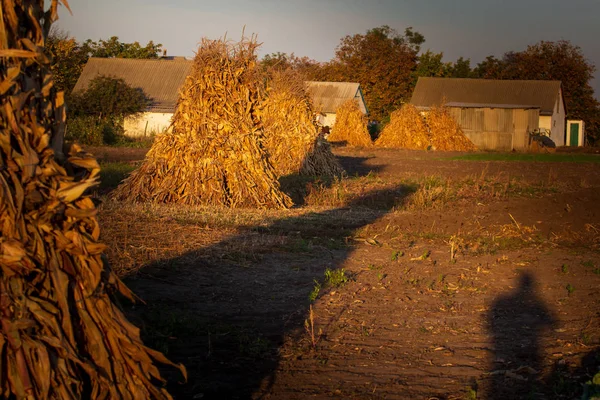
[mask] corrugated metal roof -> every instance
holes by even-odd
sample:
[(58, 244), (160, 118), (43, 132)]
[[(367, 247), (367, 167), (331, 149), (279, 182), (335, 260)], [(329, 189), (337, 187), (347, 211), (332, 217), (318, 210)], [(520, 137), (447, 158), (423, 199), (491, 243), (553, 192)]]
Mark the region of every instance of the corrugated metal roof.
[(359, 102), (359, 106), (364, 114), (368, 113), (359, 83), (351, 82), (326, 82), (306, 81), (308, 91), (312, 99), (313, 103), (321, 112), (328, 113), (334, 113), (342, 104), (348, 100), (356, 98)]
[(504, 104), (527, 105), (539, 107), (541, 115), (552, 115), (555, 106), (560, 94), (561, 81), (523, 80), (498, 80), (455, 78), (426, 78), (420, 77), (418, 81), (410, 103), (418, 107), (428, 107), (439, 105), (443, 102), (489, 104)]
[(124, 79), (130, 86), (142, 89), (152, 102), (148, 110), (158, 112), (174, 112), (178, 98), (179, 89), (190, 72), (194, 61), (177, 58), (173, 59), (134, 59), (112, 58), (90, 58), (84, 68), (73, 90), (79, 91), (87, 88), (91, 80), (102, 75), (115, 77)]
[(475, 103), (453, 102), (448, 102), (444, 104), (449, 107), (468, 108), (488, 108), (511, 109), (539, 109), (540, 106), (533, 105), (511, 104), (504, 104), (482, 103)]

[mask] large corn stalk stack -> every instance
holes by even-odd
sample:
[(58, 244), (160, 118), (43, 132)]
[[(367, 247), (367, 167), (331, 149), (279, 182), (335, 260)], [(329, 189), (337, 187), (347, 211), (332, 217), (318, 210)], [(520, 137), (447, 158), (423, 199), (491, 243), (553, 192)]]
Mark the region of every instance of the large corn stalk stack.
[(338, 176), (345, 172), (331, 151), (330, 145), (319, 134), (315, 119), (315, 114), (303, 80), (301, 75), (291, 69), (283, 71), (269, 71), (267, 90), (268, 94), (264, 102), (261, 114), (264, 126), (265, 137), (263, 143), (278, 176), (297, 174), (307, 175)]
[(354, 100), (348, 100), (339, 107), (336, 111), (336, 118), (335, 123), (328, 138), (329, 142), (345, 142), (348, 146), (364, 147), (368, 147), (372, 145), (372, 141), (369, 133), (367, 129), (367, 122), (366, 118), (360, 110), (358, 103)]
[(153, 361), (169, 363), (161, 354), (145, 347), (140, 339), (139, 330), (129, 323), (111, 298), (119, 293), (133, 299), (132, 294), (119, 280), (102, 259), (103, 244), (99, 242), (99, 230), (94, 203), (83, 191), (97, 183), (99, 167), (95, 159), (73, 146), (64, 164), (59, 164), (50, 145), (65, 120), (62, 94), (54, 88), (43, 46), (52, 21), (56, 20), (59, 0), (53, 0), (45, 13), (44, 0), (2, 0), (0, 21), (0, 319), (0, 393), (5, 398), (32, 399), (115, 399), (170, 398), (168, 392), (154, 385), (162, 379)]
[(113, 193), (113, 198), (140, 202), (177, 203), (192, 205), (221, 205), (233, 207), (285, 208), (291, 205), (291, 199), (280, 190), (276, 174), (261, 143), (264, 135), (260, 115), (260, 109), (264, 95), (262, 76), (257, 67), (255, 51), (258, 45), (254, 39), (241, 41), (235, 44), (220, 40), (203, 39), (196, 55), (193, 68), (180, 91), (172, 132), (158, 136), (140, 168), (133, 172)]
[(438, 107), (433, 107), (428, 113), (426, 117), (426, 122), (428, 126), (430, 134), (430, 143), (432, 148), (436, 150), (449, 151), (472, 151), (476, 150), (476, 146), (465, 136), (458, 124), (450, 114), (447, 108), (442, 106)]
[(429, 145), (429, 134), (424, 120), (417, 109), (412, 104), (405, 104), (398, 110), (394, 111), (391, 115), (390, 121), (385, 127), (378, 138), (375, 143), (376, 146), (388, 148), (399, 148), (423, 150), (427, 149)]

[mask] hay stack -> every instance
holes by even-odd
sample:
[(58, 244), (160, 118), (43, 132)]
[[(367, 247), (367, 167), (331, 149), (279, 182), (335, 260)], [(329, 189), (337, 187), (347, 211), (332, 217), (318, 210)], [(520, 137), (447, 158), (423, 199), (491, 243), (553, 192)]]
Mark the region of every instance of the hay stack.
[(335, 123), (328, 138), (329, 142), (345, 142), (348, 146), (367, 147), (372, 145), (372, 141), (369, 133), (367, 129), (367, 122), (366, 118), (360, 109), (358, 103), (354, 100), (348, 100), (339, 107), (336, 111), (336, 118)]
[(260, 109), (263, 99), (262, 80), (257, 67), (255, 51), (258, 46), (254, 38), (234, 44), (221, 40), (202, 40), (195, 58), (193, 69), (182, 87), (173, 121), (172, 132), (158, 136), (141, 167), (130, 175), (113, 193), (113, 197), (120, 200), (141, 201), (195, 205), (222, 205), (234, 207), (283, 208), (291, 205), (291, 199), (280, 190), (276, 174), (262, 146), (263, 133), (260, 117)]
[(412, 104), (404, 104), (400, 109), (392, 112), (390, 121), (385, 127), (378, 138), (375, 143), (376, 146), (388, 148), (400, 148), (424, 150), (428, 148), (430, 140), (428, 131), (424, 120), (417, 109)]
[(343, 169), (333, 154), (329, 145), (318, 133), (318, 128), (315, 121), (315, 115), (301, 75), (292, 70), (278, 71), (269, 71), (268, 86), (268, 95), (263, 104), (262, 117), (265, 135), (263, 143), (278, 176), (282, 176), (294, 174), (336, 176), (343, 174)]
[(476, 146), (465, 136), (457, 122), (449, 113), (446, 107), (441, 106), (432, 108), (427, 115), (426, 120), (430, 134), (430, 145), (434, 150), (449, 151), (472, 151), (476, 150)]
[(49, 68), (49, 59), (43, 54), (43, 45), (51, 24), (57, 17), (58, 0), (53, 0), (47, 12), (44, 1), (5, 0), (2, 5), (0, 19), (0, 224), (0, 361), (0, 391), (5, 398), (50, 399), (110, 398), (114, 399), (171, 398), (165, 390), (154, 385), (162, 379), (153, 361), (168, 363), (163, 355), (145, 347), (140, 339), (139, 330), (127, 321), (112, 299), (119, 293), (133, 300), (133, 295), (119, 280), (102, 259), (103, 244), (98, 241), (100, 233), (94, 203), (84, 192), (97, 183), (99, 167), (95, 159), (73, 145), (65, 164), (59, 164), (50, 145), (60, 135), (58, 129), (65, 120), (62, 93), (57, 92)]

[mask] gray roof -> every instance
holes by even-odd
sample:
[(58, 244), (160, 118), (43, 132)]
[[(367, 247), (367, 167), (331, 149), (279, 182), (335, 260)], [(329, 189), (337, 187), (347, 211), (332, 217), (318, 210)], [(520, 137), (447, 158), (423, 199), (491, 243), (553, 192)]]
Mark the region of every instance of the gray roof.
[(180, 58), (168, 59), (135, 59), (113, 58), (90, 58), (84, 68), (74, 88), (74, 92), (86, 89), (92, 79), (102, 75), (115, 77), (124, 79), (126, 83), (133, 87), (142, 89), (149, 98), (151, 102), (149, 110), (156, 112), (174, 112), (179, 94), (179, 89), (190, 72), (193, 61)]
[(520, 105), (526, 108), (540, 108), (540, 115), (552, 115), (555, 106), (561, 92), (561, 81), (525, 80), (498, 80), (455, 78), (426, 78), (420, 77), (418, 81), (412, 96), (411, 103), (417, 107), (424, 108), (439, 105), (443, 102), (447, 103), (458, 103), (477, 104), (481, 107), (488, 107), (484, 105), (505, 105)]
[(359, 83), (351, 82), (325, 82), (307, 81), (306, 85), (314, 105), (322, 112), (327, 113), (335, 113), (342, 104), (351, 99), (357, 99), (362, 112), (367, 115), (368, 111)]
[(448, 102), (444, 104), (449, 107), (468, 108), (488, 108), (511, 109), (538, 109), (541, 107), (534, 105), (516, 104), (505, 104), (483, 103), (475, 103), (453, 102)]

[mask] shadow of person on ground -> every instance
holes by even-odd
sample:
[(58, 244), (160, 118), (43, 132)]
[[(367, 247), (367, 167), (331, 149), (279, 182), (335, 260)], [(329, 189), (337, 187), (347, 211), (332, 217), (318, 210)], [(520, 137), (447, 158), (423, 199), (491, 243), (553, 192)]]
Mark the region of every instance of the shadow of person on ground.
[(491, 308), (487, 317), (488, 327), (492, 336), (493, 348), (493, 363), (491, 373), (492, 381), (486, 398), (492, 400), (498, 400), (524, 398), (534, 398), (543, 384), (539, 381), (543, 367), (541, 338), (545, 330), (553, 328), (556, 324), (555, 318), (536, 294), (536, 286), (534, 277), (528, 272), (522, 272), (519, 277), (519, 285), (511, 292), (496, 299)]
[(310, 303), (309, 297), (317, 281), (323, 282), (325, 270), (340, 269), (353, 250), (351, 238), (357, 230), (385, 216), (393, 207), (402, 205), (415, 189), (401, 185), (391, 188), (372, 191), (355, 198), (343, 207), (278, 219), (268, 224), (241, 229), (234, 235), (216, 244), (191, 251), (174, 258), (159, 261), (143, 267), (138, 274), (127, 279), (126, 284), (149, 305), (129, 309), (129, 315), (142, 329), (145, 342), (163, 352), (173, 361), (183, 363), (188, 370), (189, 380), (185, 385), (172, 384), (169, 388), (177, 399), (244, 399), (256, 397), (268, 392), (279, 363), (279, 349), (288, 335), (302, 332)]

